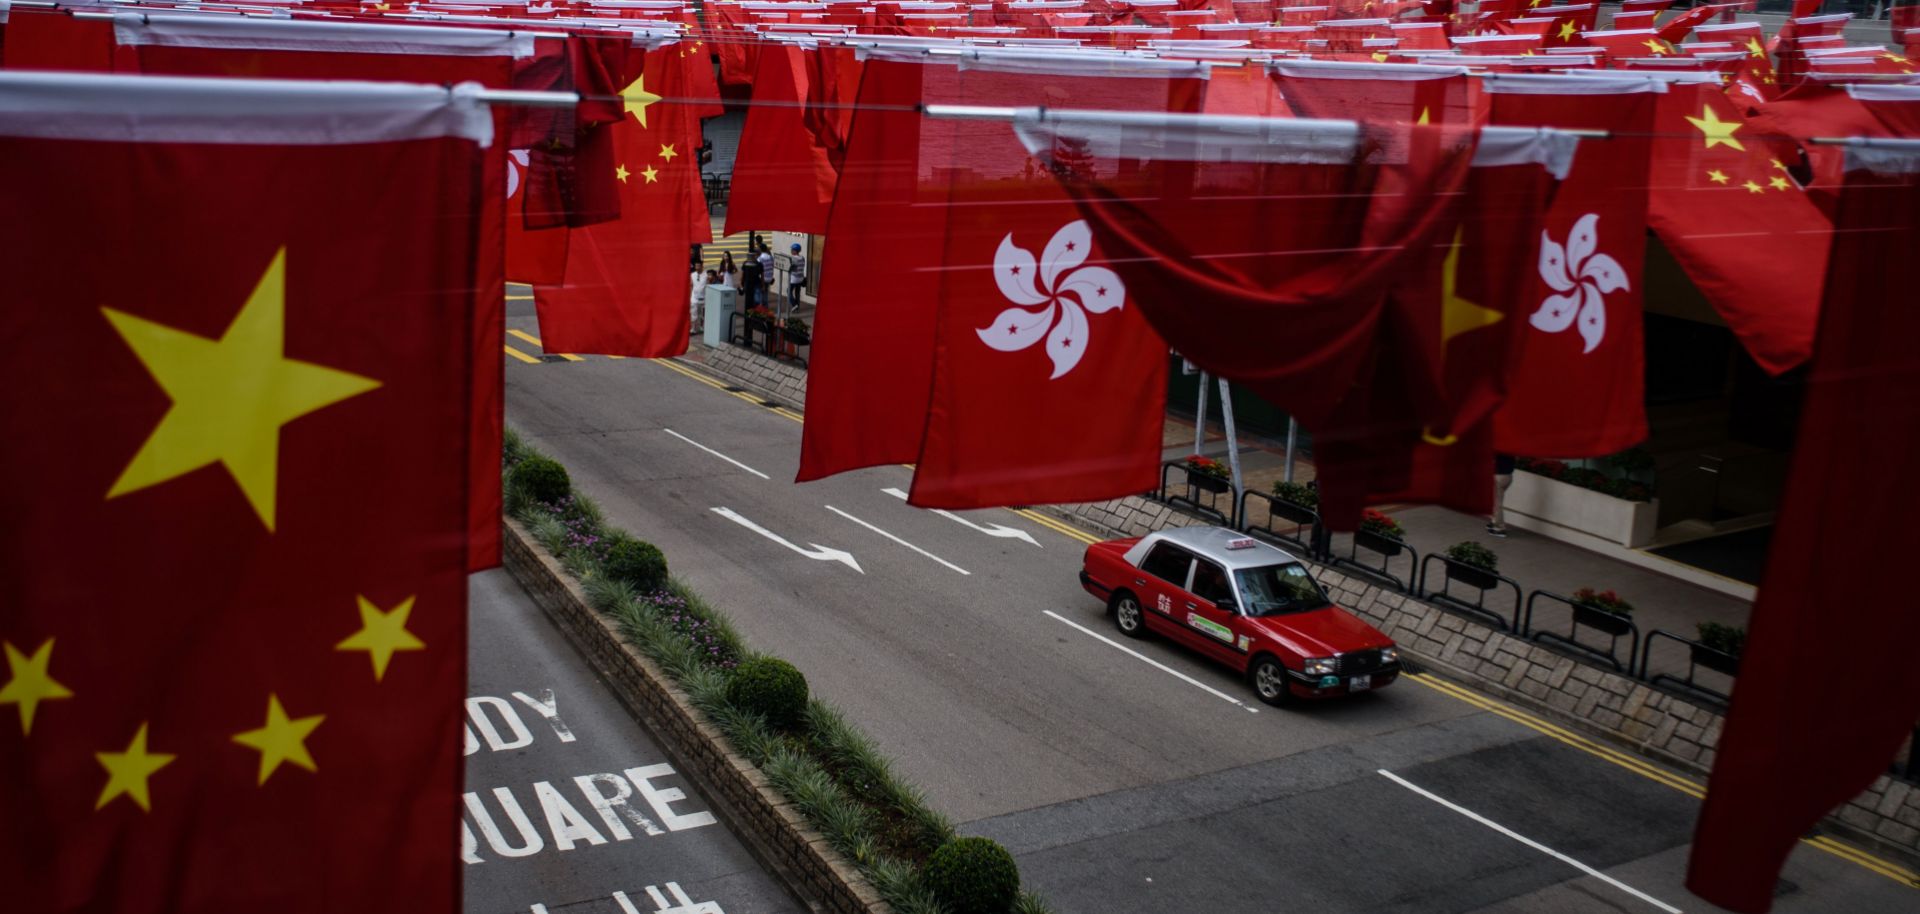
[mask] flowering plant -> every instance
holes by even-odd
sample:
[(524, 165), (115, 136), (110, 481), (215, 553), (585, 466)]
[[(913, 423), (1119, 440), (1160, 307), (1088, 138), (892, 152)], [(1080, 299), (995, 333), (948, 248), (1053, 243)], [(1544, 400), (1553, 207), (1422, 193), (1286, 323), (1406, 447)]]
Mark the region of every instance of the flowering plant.
[(1189, 455), (1185, 460), (1186, 467), (1191, 474), (1223, 479), (1229, 476), (1228, 468), (1217, 461), (1202, 455)]
[(658, 619), (690, 642), (697, 656), (707, 665), (724, 670), (731, 670), (739, 663), (734, 649), (721, 634), (713, 622), (694, 613), (684, 599), (666, 590), (657, 590), (645, 595), (644, 600), (653, 610)]
[(1583, 587), (1573, 594), (1574, 602), (1619, 616), (1630, 616), (1634, 610), (1632, 604), (1622, 598), (1614, 591), (1610, 589), (1598, 591), (1590, 587)]
[(755, 306), (747, 310), (746, 315), (750, 318), (756, 319), (768, 322), (772, 322), (775, 316), (772, 310), (763, 306)]
[(792, 316), (787, 319), (784, 325), (785, 330), (792, 333), (805, 334), (810, 331), (810, 326), (807, 321), (797, 316)]
[(1275, 496), (1285, 501), (1315, 509), (1318, 504), (1317, 487), (1311, 483), (1305, 484), (1282, 481), (1275, 481), (1271, 490)]
[(1396, 539), (1403, 539), (1405, 535), (1405, 530), (1398, 522), (1389, 516), (1371, 509), (1365, 509), (1362, 513), (1359, 529), (1364, 532)]
[(1450, 559), (1457, 563), (1490, 572), (1497, 571), (1497, 555), (1489, 548), (1479, 543), (1471, 541), (1463, 541), (1447, 548), (1445, 555)]

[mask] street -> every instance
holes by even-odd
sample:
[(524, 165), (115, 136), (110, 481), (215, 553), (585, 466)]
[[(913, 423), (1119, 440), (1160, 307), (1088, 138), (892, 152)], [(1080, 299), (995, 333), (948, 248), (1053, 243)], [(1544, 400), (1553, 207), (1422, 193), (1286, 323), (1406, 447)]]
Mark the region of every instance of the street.
[[(1163, 641), (1127, 642), (1075, 580), (1086, 541), (1026, 512), (927, 513), (903, 503), (910, 471), (889, 465), (796, 487), (799, 422), (684, 364), (591, 358), (508, 366), (508, 422), (562, 463), (614, 523), (662, 547), (676, 575), (730, 615), (750, 643), (796, 663), (817, 693), (847, 711), (964, 831), (998, 838), (1018, 857), (1025, 880), (1063, 911), (1631, 911), (1713, 910), (1681, 887), (1699, 789), (1692, 779), (1568, 734), (1521, 711), (1497, 712), (1455, 685), (1418, 675), (1359, 699), (1283, 711), (1258, 704), (1239, 677)], [(1840, 854), (1802, 844), (1788, 865), (1776, 911), (1911, 911), (1919, 898), (1912, 887)], [(510, 326), (537, 337), (527, 302), (510, 302)]]

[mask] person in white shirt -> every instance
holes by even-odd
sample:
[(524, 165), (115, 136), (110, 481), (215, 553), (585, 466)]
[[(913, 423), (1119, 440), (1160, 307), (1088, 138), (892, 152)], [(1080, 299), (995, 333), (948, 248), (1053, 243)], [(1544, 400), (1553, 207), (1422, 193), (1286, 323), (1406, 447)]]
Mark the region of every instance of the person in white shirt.
[(694, 272), (691, 287), (690, 316), (690, 326), (694, 334), (702, 332), (704, 323), (703, 316), (706, 289), (710, 285), (716, 285), (720, 282), (716, 270), (708, 270), (703, 274)]
[(807, 261), (800, 244), (795, 243), (790, 245), (790, 262), (788, 270), (787, 296), (790, 307), (798, 306), (800, 302), (800, 294), (806, 285)]

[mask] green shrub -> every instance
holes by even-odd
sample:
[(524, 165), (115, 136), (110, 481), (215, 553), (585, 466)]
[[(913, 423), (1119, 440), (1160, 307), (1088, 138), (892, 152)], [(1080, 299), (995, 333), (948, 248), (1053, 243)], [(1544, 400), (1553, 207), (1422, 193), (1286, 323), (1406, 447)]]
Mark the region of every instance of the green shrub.
[(981, 837), (960, 837), (943, 844), (930, 858), (924, 872), (924, 880), (928, 888), (952, 914), (1006, 914), (1019, 894), (1019, 874), (1013, 857), (995, 841)]
[(1728, 625), (1715, 622), (1704, 622), (1698, 624), (1699, 641), (1708, 647), (1739, 658), (1743, 650), (1747, 632), (1744, 627)]
[(571, 490), (570, 480), (564, 466), (546, 456), (528, 456), (514, 467), (509, 485), (534, 501), (552, 504), (557, 503), (568, 496)]
[(1318, 508), (1318, 498), (1317, 489), (1311, 485), (1282, 481), (1275, 481), (1271, 490), (1275, 496), (1284, 500), (1311, 508)]
[(607, 551), (603, 566), (608, 578), (626, 583), (641, 593), (650, 592), (664, 586), (668, 575), (667, 562), (662, 552), (652, 544), (629, 538), (620, 538)]
[(763, 656), (745, 660), (736, 667), (728, 684), (727, 697), (730, 703), (744, 710), (760, 714), (777, 730), (790, 730), (800, 723), (807, 707), (808, 689), (804, 675), (791, 664), (777, 658)]
[(1479, 543), (1471, 541), (1464, 541), (1448, 547), (1445, 553), (1447, 557), (1458, 563), (1491, 572), (1497, 571), (1497, 555), (1489, 548)]

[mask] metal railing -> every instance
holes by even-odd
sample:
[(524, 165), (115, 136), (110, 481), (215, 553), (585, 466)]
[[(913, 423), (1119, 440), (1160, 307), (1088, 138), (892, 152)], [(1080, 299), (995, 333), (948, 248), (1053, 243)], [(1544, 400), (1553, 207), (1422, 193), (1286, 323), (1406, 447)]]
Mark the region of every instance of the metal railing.
[[(1723, 706), (1729, 699), (1729, 691), (1723, 691), (1701, 683), (1698, 679), (1699, 670), (1704, 667), (1732, 679), (1738, 676), (1739, 658), (1695, 640), (1686, 638), (1668, 631), (1656, 629), (1647, 634), (1641, 646), (1637, 676), (1651, 685), (1709, 699)], [(1663, 639), (1685, 645), (1688, 653), (1688, 663), (1684, 677), (1665, 671), (1655, 673), (1652, 669), (1654, 645)]]
[[(1231, 480), (1195, 472), (1182, 460), (1168, 460), (1163, 463), (1160, 486), (1152, 495), (1155, 499), (1174, 507), (1188, 511), (1204, 518), (1216, 520), (1219, 525), (1237, 529), (1234, 515), (1218, 510), (1219, 497), (1226, 494), (1228, 512), (1236, 511)], [(1170, 474), (1177, 469), (1186, 476), (1182, 487), (1184, 494), (1175, 494)], [(1198, 500), (1201, 492), (1209, 493), (1208, 501), (1204, 504)]]
[[(1308, 506), (1248, 489), (1241, 494), (1236, 511), (1243, 531), (1274, 542), (1278, 545), (1297, 547), (1307, 559), (1319, 559), (1328, 555), (1327, 536), (1317, 511)], [(1254, 524), (1249, 507), (1249, 499), (1258, 499), (1267, 502), (1266, 520), (1259, 524)], [(1275, 526), (1276, 517), (1284, 520), (1282, 527)]]
[[(1519, 632), (1523, 605), (1522, 590), (1517, 582), (1500, 574), (1455, 559), (1442, 553), (1429, 554), (1419, 566), (1419, 583), (1413, 595), (1436, 605), (1488, 623), (1504, 631)], [(1508, 619), (1486, 604), (1487, 592), (1499, 590), (1503, 587), (1510, 589), (1513, 596), (1512, 618)], [(1444, 564), (1440, 590), (1431, 590), (1427, 585), (1429, 568), (1436, 559)], [(1473, 603), (1451, 592), (1452, 585), (1457, 582), (1473, 589)]]
[[(1413, 546), (1401, 540), (1358, 529), (1351, 538), (1347, 555), (1343, 556), (1332, 553), (1329, 536), (1324, 556), (1329, 563), (1339, 568), (1355, 571), (1368, 576), (1403, 593), (1417, 595), (1417, 579), (1420, 567), (1419, 554)], [(1409, 559), (1407, 578), (1403, 579), (1391, 572), (1392, 560), (1403, 555)], [(1359, 551), (1363, 549), (1379, 556), (1380, 560), (1377, 566), (1359, 561)]]
[[(1554, 644), (1582, 655), (1607, 662), (1618, 672), (1633, 677), (1639, 653), (1641, 633), (1629, 617), (1608, 612), (1557, 593), (1536, 589), (1528, 595), (1521, 630), (1530, 640)], [(1537, 631), (1534, 627), (1536, 601), (1542, 599), (1566, 606), (1569, 610), (1569, 626), (1566, 635), (1551, 631)], [(1609, 637), (1609, 644), (1604, 650), (1578, 639), (1581, 629), (1591, 629)], [(1630, 638), (1624, 664), (1618, 653), (1618, 640), (1623, 635)]]

